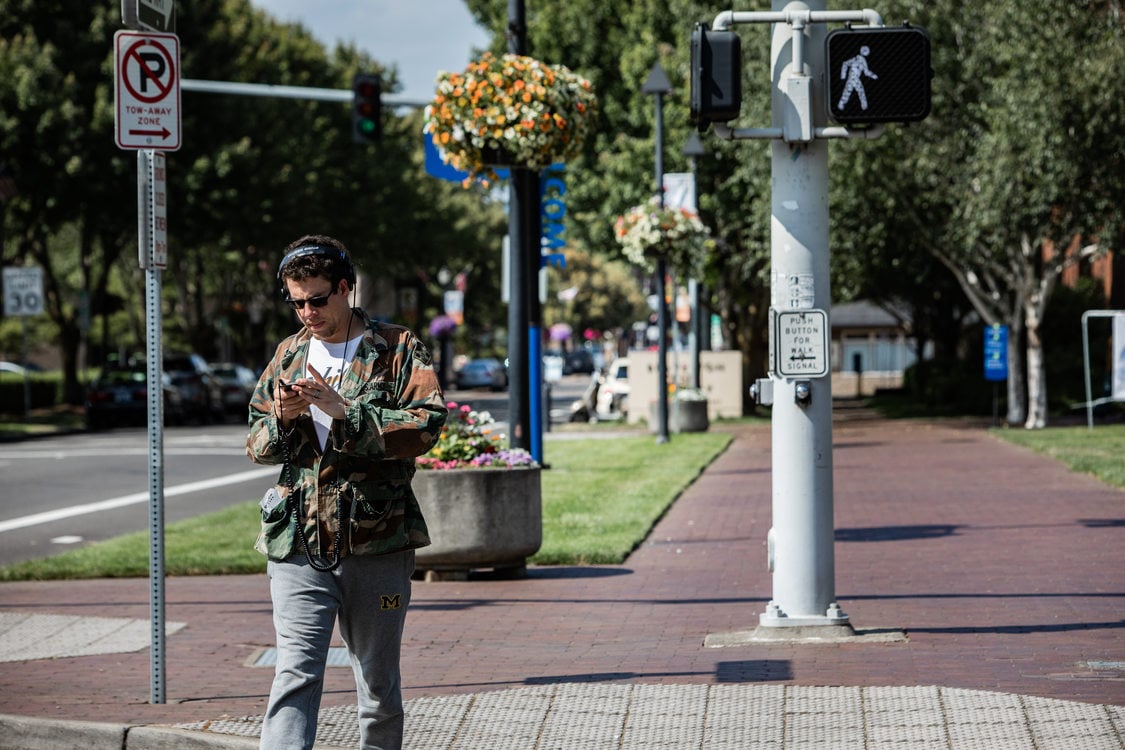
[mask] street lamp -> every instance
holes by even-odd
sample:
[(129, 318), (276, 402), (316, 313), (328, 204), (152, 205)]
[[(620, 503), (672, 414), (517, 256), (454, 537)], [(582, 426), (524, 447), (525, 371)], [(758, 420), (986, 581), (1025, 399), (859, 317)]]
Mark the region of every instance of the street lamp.
[[(698, 279), (690, 278), (687, 282), (692, 315), (689, 331), (689, 343), (692, 387), (697, 389), (701, 388), (700, 367), (700, 354), (703, 331), (702, 311), (700, 305), (700, 292)], [(693, 207), (698, 214), (699, 207), (698, 159), (707, 153), (697, 132), (693, 130), (682, 150), (683, 154), (688, 157), (691, 166)]]
[[(657, 358), (658, 387), (657, 404), (657, 444), (668, 442), (668, 407), (667, 342), (668, 320), (665, 297), (666, 261), (662, 253), (656, 258), (656, 288), (658, 303), (658, 324), (659, 334)], [(655, 104), (655, 189), (660, 210), (664, 210), (663, 173), (663, 96), (672, 92), (670, 81), (658, 61), (653, 67), (648, 78), (641, 89), (643, 93), (654, 96)]]

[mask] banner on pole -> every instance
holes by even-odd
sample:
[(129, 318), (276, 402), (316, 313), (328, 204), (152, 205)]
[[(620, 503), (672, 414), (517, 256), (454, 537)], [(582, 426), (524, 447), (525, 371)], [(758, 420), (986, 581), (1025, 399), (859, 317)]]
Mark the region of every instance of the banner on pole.
[(662, 184), (664, 192), (664, 205), (668, 208), (686, 209), (692, 212), (696, 211), (695, 181), (691, 172), (684, 173), (663, 173), (662, 178)]

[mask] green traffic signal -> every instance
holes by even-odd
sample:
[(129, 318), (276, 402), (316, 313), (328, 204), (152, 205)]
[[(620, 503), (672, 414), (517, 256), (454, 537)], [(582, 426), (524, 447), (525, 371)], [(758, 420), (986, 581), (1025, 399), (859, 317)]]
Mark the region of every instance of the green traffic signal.
[(360, 73), (353, 78), (352, 133), (353, 141), (357, 143), (374, 143), (381, 138), (381, 80), (379, 75)]

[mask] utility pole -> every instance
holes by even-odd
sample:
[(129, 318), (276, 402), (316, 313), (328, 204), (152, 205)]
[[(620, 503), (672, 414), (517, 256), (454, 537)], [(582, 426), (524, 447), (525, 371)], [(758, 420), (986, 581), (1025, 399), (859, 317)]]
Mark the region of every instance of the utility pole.
[[(691, 386), (697, 389), (701, 388), (701, 350), (703, 346), (704, 335), (700, 285), (698, 279), (692, 278), (688, 282), (688, 290), (690, 302), (691, 318), (689, 325), (689, 343), (691, 366)], [(698, 133), (693, 131), (682, 149), (683, 154), (689, 158), (692, 178), (692, 190), (693, 202), (692, 209), (699, 213), (699, 196), (698, 161), (706, 152)]]
[[(656, 259), (655, 286), (659, 335), (657, 355), (657, 434), (656, 441), (659, 445), (669, 441), (667, 356), (668, 318), (666, 299), (666, 259), (661, 252)], [(642, 88), (642, 92), (653, 96), (655, 103), (655, 186), (658, 208), (662, 212), (665, 204), (663, 184), (663, 97), (672, 91), (671, 83), (658, 61), (653, 67), (648, 78)]]

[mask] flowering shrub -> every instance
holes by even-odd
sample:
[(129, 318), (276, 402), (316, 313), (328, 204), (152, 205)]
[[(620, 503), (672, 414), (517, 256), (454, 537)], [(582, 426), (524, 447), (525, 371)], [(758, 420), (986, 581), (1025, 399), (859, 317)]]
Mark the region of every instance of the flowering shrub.
[(687, 209), (667, 207), (661, 209), (654, 201), (646, 205), (633, 207), (615, 221), (615, 235), (629, 261), (650, 271), (654, 270), (654, 259), (662, 255), (671, 267), (693, 276), (698, 276), (708, 252), (713, 246), (709, 230), (700, 220), (697, 214)]
[(450, 315), (442, 314), (433, 318), (429, 326), (429, 332), (432, 337), (441, 339), (440, 338), (451, 335), (455, 330), (458, 324)]
[(473, 411), (469, 406), (448, 402), (449, 415), (437, 442), (428, 454), (416, 459), (416, 466), (420, 469), (443, 470), (469, 468), (531, 467), (536, 464), (527, 450), (502, 448), (504, 434), (493, 431), (494, 420), (488, 412)]
[(438, 77), (435, 96), (424, 112), (424, 131), (430, 134), (447, 163), (474, 176), (483, 175), (494, 178), (493, 161), (485, 152), (503, 150), (513, 165), (539, 170), (577, 155), (588, 132), (597, 105), (590, 82), (561, 65), (549, 65), (529, 57), (507, 54), (500, 57), (486, 52), (479, 61), (472, 63), (461, 73), (442, 72)]

